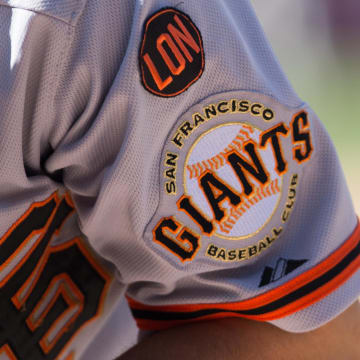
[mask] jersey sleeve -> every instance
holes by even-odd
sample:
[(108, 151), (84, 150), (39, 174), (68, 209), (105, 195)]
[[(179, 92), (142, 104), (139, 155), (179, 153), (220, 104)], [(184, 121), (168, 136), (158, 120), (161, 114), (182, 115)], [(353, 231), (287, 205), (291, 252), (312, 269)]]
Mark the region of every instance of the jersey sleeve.
[[(164, 33), (170, 34), (184, 58), (190, 70), (200, 52), (188, 42), (183, 44), (194, 59), (191, 63), (171, 29), (178, 26), (177, 16), (189, 30), (195, 23), (202, 37), (191, 36), (204, 52), (205, 65), (202, 75), (183, 92), (170, 98), (164, 92), (171, 84), (158, 91), (152, 103), (160, 104), (150, 112), (147, 120), (163, 118), (167, 125), (165, 138), (159, 128), (154, 136), (150, 130), (135, 137), (133, 152), (143, 153), (144, 159), (136, 158), (135, 165), (145, 161), (144, 167), (137, 167), (135, 178), (150, 174), (138, 191), (156, 197), (150, 204), (135, 197), (129, 204), (130, 208), (138, 203), (150, 216), (142, 233), (142, 242), (152, 252), (143, 256), (139, 249), (123, 255), (137, 264), (131, 268), (131, 281), (128, 291), (130, 305), (140, 328), (154, 330), (194, 321), (227, 317), (241, 317), (273, 323), (283, 329), (294, 332), (308, 331), (320, 326), (336, 316), (354, 302), (359, 295), (359, 226), (335, 150), (323, 126), (310, 108), (296, 97), (279, 67), (247, 2), (228, 2), (217, 4), (207, 2), (206, 11), (196, 5), (180, 8), (188, 17), (175, 15), (155, 38), (156, 50), (150, 47), (147, 31), (160, 25), (159, 19), (166, 15), (155, 8), (144, 22), (144, 37), (139, 52), (142, 83), (149, 86), (151, 70), (146, 62), (147, 56), (153, 59), (163, 80), (170, 76), (177, 81), (170, 68), (163, 70), (161, 60), (167, 63), (164, 53), (158, 61), (156, 55)], [(151, 141), (145, 153), (137, 149), (136, 143)], [(140, 213), (131, 228), (139, 229)], [(145, 164), (155, 157), (154, 169)], [(145, 277), (135, 275), (146, 272)]]
[(118, 281), (126, 287), (130, 307), (140, 329), (158, 330), (190, 322), (227, 317), (241, 317), (273, 323), (283, 329), (295, 332), (311, 330), (331, 320), (355, 301), (360, 292), (359, 225), (334, 147), (322, 124), (312, 110), (293, 91), (279, 65), (247, 0), (182, 2), (165, 6), (154, 0), (98, 3), (87, 1), (69, 36), (70, 40), (58, 56), (63, 62), (53, 93), (51, 132), (44, 139), (50, 139), (51, 150), (43, 160), (43, 168), (50, 178), (57, 179), (70, 193), (79, 217), (81, 230), (97, 253), (116, 267)]
[[(45, 165), (50, 174), (62, 172), (64, 184), (70, 191), (79, 213), (82, 230), (98, 253), (117, 266), (120, 281), (127, 285), (129, 303), (140, 329), (155, 330), (194, 321), (238, 316), (261, 321), (268, 321), (288, 331), (298, 332), (313, 329), (332, 319), (354, 302), (359, 294), (359, 231), (358, 222), (334, 147), (323, 126), (311, 109), (297, 97), (280, 68), (247, 1), (181, 3), (177, 6), (162, 7), (157, 1), (144, 2), (134, 2), (128, 19), (112, 22), (110, 5), (96, 8), (90, 1), (89, 10), (80, 21), (74, 42), (68, 53), (68, 67), (57, 90), (58, 124), (65, 124), (66, 133), (56, 132), (61, 140)], [(102, 22), (104, 15), (110, 22)]]

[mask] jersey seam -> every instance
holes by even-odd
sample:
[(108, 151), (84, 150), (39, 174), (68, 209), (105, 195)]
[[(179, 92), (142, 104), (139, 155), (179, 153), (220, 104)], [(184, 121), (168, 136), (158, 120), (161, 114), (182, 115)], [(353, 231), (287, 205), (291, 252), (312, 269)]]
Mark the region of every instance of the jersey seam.
[(84, 5), (77, 11), (73, 11), (72, 10), (71, 15), (69, 20), (66, 20), (57, 16), (41, 11), (33, 9), (29, 9), (24, 7), (9, 5), (11, 4), (3, 4), (5, 3), (0, 4), (0, 7), (7, 7), (9, 8), (23, 10), (31, 12), (35, 14), (41, 15), (60, 22), (68, 26), (72, 27), (76, 27), (76, 24), (74, 20), (79, 17), (82, 13), (86, 3), (87, 3), (87, 0), (83, 1)]
[(65, 54), (69, 51), (72, 41), (74, 37), (74, 32), (75, 26), (71, 26), (67, 28), (66, 38), (64, 41), (64, 46), (60, 54), (59, 60), (58, 60), (57, 64), (59, 71), (54, 71), (54, 74), (52, 78), (53, 84), (54, 86), (51, 87), (52, 90), (51, 97), (50, 96), (52, 106), (49, 106), (49, 109), (55, 109), (56, 105), (56, 92), (60, 83), (61, 77), (60, 79), (60, 74), (61, 74), (66, 62), (66, 58)]

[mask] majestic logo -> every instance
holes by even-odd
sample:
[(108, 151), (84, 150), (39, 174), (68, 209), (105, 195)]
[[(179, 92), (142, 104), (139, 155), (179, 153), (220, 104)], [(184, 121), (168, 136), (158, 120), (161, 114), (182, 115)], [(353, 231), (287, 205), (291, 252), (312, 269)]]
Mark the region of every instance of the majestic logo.
[(203, 46), (200, 32), (190, 18), (185, 14), (173, 8), (168, 8), (160, 11), (151, 16), (145, 23), (143, 38), (140, 50), (139, 59), (142, 81), (145, 88), (153, 94), (164, 97), (172, 97), (181, 94), (196, 81), (201, 77), (205, 64)]
[(296, 111), (285, 108), (271, 99), (259, 94), (241, 92), (217, 95), (204, 104), (195, 105), (188, 113), (184, 114), (170, 134), (163, 153), (161, 168), (161, 179), (162, 189), (160, 203), (157, 213), (149, 225), (152, 242), (161, 246), (179, 258), (183, 262), (193, 260), (201, 247), (201, 241), (207, 240), (205, 256), (214, 260), (228, 262), (248, 260), (268, 249), (279, 237), (294, 208), (302, 165), (312, 157), (313, 149), (310, 122), (308, 113), (300, 108)]
[(262, 287), (279, 280), (295, 270), (304, 264), (309, 260), (303, 259), (299, 260), (279, 258), (274, 268), (266, 266), (263, 272), (260, 283), (259, 282), (259, 287)]

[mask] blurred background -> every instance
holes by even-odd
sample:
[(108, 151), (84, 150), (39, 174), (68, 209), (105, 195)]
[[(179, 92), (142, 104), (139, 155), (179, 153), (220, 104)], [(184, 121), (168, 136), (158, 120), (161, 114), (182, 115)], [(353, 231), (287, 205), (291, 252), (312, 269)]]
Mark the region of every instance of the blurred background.
[(360, 0), (273, 0), (269, 2), (262, 0), (252, 0), (258, 16), (283, 68), (296, 91), (303, 100), (310, 104), (325, 125), (335, 144), (354, 200), (354, 205), (360, 217)]

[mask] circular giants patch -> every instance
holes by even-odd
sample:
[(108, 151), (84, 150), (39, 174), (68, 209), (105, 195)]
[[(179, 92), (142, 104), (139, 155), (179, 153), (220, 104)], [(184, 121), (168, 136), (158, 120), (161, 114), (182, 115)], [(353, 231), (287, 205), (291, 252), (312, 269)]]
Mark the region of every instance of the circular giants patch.
[(192, 21), (189, 16), (173, 8), (167, 8), (159, 11), (152, 15), (146, 22), (144, 26), (143, 37), (140, 49), (139, 60), (142, 82), (144, 86), (149, 92), (162, 97), (171, 97), (179, 95), (187, 89), (200, 78), (204, 69), (205, 63), (204, 53), (202, 40), (200, 32)]
[(159, 205), (145, 232), (145, 239), (151, 247), (176, 263), (176, 257), (181, 263), (190, 262), (196, 257), (203, 261), (240, 262), (251, 259), (265, 252), (278, 241), (297, 201), (298, 186), (304, 166), (312, 156), (313, 148), (310, 119), (307, 111), (303, 109), (291, 109), (264, 95), (251, 92), (238, 91), (214, 95), (193, 106), (179, 118), (166, 140), (161, 158), (160, 169), (160, 194)]

